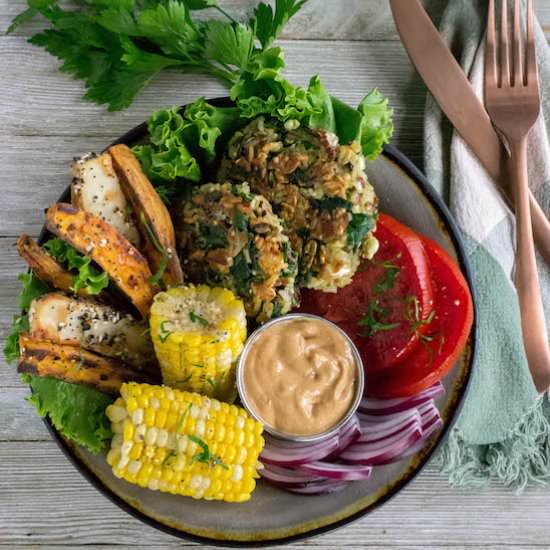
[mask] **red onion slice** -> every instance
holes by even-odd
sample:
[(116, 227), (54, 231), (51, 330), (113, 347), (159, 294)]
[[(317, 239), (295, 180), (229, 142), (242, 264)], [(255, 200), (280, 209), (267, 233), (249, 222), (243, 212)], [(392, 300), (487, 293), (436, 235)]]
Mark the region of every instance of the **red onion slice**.
[(385, 448), (389, 444), (400, 441), (404, 435), (412, 431), (416, 430), (422, 432), (421, 422), (416, 421), (409, 426), (404, 429), (400, 432), (390, 435), (380, 440), (362, 443), (355, 443), (352, 447), (355, 449), (359, 449), (363, 448), (373, 450), (377, 450), (381, 448)]
[(298, 468), (300, 471), (326, 478), (328, 478), (343, 481), (349, 481), (364, 480), (369, 478), (372, 471), (372, 466), (360, 464), (355, 465), (345, 464), (338, 464), (321, 461), (317, 461), (301, 465)]
[(437, 417), (433, 417), (423, 426), (423, 430), (422, 439), (425, 441), (434, 433), (438, 430), (443, 426), (443, 420), (438, 415)]
[(383, 415), (402, 411), (420, 405), (445, 393), (444, 385), (439, 382), (434, 385), (414, 396), (402, 398), (388, 399), (377, 399), (364, 397), (361, 401), (359, 407), (359, 412), (366, 413), (373, 415)]
[(380, 415), (374, 415), (363, 413), (358, 413), (358, 417), (362, 425), (366, 424), (371, 427), (377, 424), (384, 424), (390, 422), (395, 422), (396, 424), (403, 423), (409, 420), (410, 417), (419, 414), (417, 408), (413, 407), (402, 411)]
[(399, 459), (407, 449), (419, 440), (422, 436), (421, 426), (417, 423), (415, 423), (403, 431), (379, 441), (370, 443), (355, 443), (340, 455), (341, 459), (352, 464), (357, 464), (376, 465), (389, 463)]
[(358, 444), (374, 443), (386, 440), (391, 437), (395, 436), (415, 426), (419, 427), (421, 424), (420, 415), (417, 414), (416, 417), (412, 417), (409, 421), (404, 424), (394, 425), (385, 430), (370, 431), (368, 427), (364, 429), (362, 435), (356, 442)]
[(413, 455), (422, 450), (425, 446), (427, 442), (431, 437), (435, 433), (440, 430), (443, 425), (443, 421), (438, 414), (437, 416), (430, 419), (426, 425), (423, 425), (423, 431), (422, 436), (419, 440), (403, 453), (402, 458), (405, 458)]
[(386, 416), (374, 417), (380, 420), (373, 422), (369, 420), (365, 420), (361, 421), (361, 435), (359, 438), (359, 442), (375, 441), (394, 434), (409, 426), (415, 422), (421, 424), (421, 416), (418, 410), (415, 408), (405, 411)]
[(266, 438), (266, 444), (260, 456), (260, 461), (269, 464), (284, 466), (295, 466), (313, 461), (320, 460), (326, 457), (339, 448), (338, 436), (336, 435), (328, 439), (317, 443), (306, 444), (296, 444), (292, 445), (287, 442), (280, 444), (273, 438)]
[(361, 435), (361, 428), (359, 419), (356, 414), (350, 418), (350, 419), (343, 428), (341, 428), (338, 434), (339, 446), (342, 450), (343, 449), (350, 444)]
[(439, 411), (436, 405), (433, 400), (430, 401), (423, 404), (418, 407), (418, 410), (422, 417), (423, 417), (428, 414), (430, 415), (435, 414), (439, 416)]
[(385, 464), (411, 456), (421, 450), (432, 435), (444, 424), (433, 398), (444, 392), (443, 386), (439, 383), (415, 396), (401, 399), (383, 400), (363, 399), (363, 411), (352, 417), (336, 434), (321, 442), (307, 444), (282, 441), (267, 435), (265, 447), (259, 459), (266, 464), (260, 474), (265, 480), (295, 494), (314, 495), (342, 490), (352, 481), (369, 479), (373, 466)]
[(341, 452), (342, 452), (358, 439), (362, 435), (361, 425), (358, 418), (355, 414), (338, 433), (338, 447), (330, 454), (325, 457), (323, 461), (329, 461), (338, 457)]
[(340, 428), (338, 432), (323, 441), (315, 443), (299, 443), (288, 441), (280, 440), (266, 434), (265, 437), (266, 444), (260, 456), (260, 460), (268, 464), (284, 466), (294, 466), (309, 462), (335, 457), (352, 443), (357, 440), (361, 433), (361, 429), (359, 419), (354, 415)]

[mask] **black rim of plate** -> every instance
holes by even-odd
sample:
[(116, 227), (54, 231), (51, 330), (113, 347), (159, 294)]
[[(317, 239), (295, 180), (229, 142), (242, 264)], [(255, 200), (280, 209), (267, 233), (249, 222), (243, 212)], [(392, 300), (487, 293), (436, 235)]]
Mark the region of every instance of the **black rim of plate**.
[[(424, 175), (408, 157), (391, 145), (386, 145), (382, 154), (393, 162), (411, 178), (435, 210), (437, 214), (445, 223), (445, 228), (457, 253), (458, 263), (467, 281), (473, 296), (474, 316), (469, 342), (470, 347), (469, 368), (458, 394), (458, 398), (449, 419), (444, 425), (435, 444), (422, 458), (418, 465), (412, 472), (404, 474), (396, 485), (375, 502), (348, 516), (332, 523), (303, 532), (277, 538), (246, 541), (234, 539), (219, 539), (197, 535), (180, 530), (162, 523), (133, 507), (105, 485), (76, 455), (72, 448), (59, 434), (46, 416), (43, 420), (52, 437), (69, 460), (87, 481), (111, 501), (135, 518), (159, 530), (179, 538), (199, 543), (225, 547), (264, 547), (276, 544), (285, 544), (318, 536), (345, 526), (363, 517), (379, 507), (397, 494), (421, 472), (434, 454), (446, 440), (461, 410), (468, 390), (476, 355), (477, 327), (476, 296), (471, 268), (464, 249), (460, 235), (460, 231), (449, 209)], [(124, 143), (130, 145), (144, 138), (147, 132), (147, 123), (144, 122), (129, 131), (111, 144)], [(228, 97), (207, 100), (212, 104), (220, 107), (233, 105)], [(68, 200), (71, 191), (67, 188), (60, 197), (60, 201)], [(48, 233), (44, 227), (38, 239), (41, 245)]]

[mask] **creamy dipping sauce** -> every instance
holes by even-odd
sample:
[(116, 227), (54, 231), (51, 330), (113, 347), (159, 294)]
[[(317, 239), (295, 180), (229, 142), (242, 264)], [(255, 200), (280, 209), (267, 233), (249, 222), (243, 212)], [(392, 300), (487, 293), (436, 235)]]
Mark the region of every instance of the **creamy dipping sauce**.
[(262, 422), (282, 434), (305, 436), (320, 434), (329, 430), (345, 417), (353, 403), (357, 393), (358, 375), (358, 366), (350, 344), (337, 328), (320, 319), (310, 318), (290, 318), (270, 325), (253, 340), (242, 365), (242, 382), (247, 404)]

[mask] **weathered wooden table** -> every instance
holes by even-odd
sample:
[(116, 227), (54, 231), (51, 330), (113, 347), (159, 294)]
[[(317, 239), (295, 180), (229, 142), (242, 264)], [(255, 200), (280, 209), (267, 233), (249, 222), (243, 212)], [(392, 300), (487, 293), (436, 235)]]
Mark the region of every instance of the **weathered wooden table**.
[[(171, 74), (159, 76), (127, 111), (113, 114), (81, 100), (82, 86), (57, 71), (57, 61), (25, 41), (35, 27), (28, 25), (9, 37), (3, 34), (10, 21), (24, 6), (23, 0), (0, 0), (0, 193), (0, 334), (3, 340), (9, 329), (12, 315), (17, 312), (16, 297), (19, 290), (16, 275), (25, 268), (14, 247), (15, 236), (24, 231), (36, 237), (41, 227), (44, 207), (55, 200), (69, 181), (68, 166), (72, 157), (86, 151), (98, 150), (141, 121), (159, 106), (185, 103), (201, 95), (208, 97), (224, 95), (224, 89), (209, 79)], [(0, 547), (14, 548), (21, 546), (47, 548), (158, 548), (193, 546), (139, 523), (112, 504), (87, 483), (52, 442), (42, 422), (24, 400), (27, 390), (20, 384), (15, 369), (0, 359)], [(281, 43), (286, 53), (289, 79), (302, 84), (317, 71), (330, 91), (355, 105), (370, 87), (377, 86), (389, 97), (395, 110), (395, 135), (393, 143), (422, 166), (422, 117), (426, 92), (398, 40), (387, 2), (372, 0), (312, 0), (288, 27)], [(530, 489), (518, 498), (502, 486), (473, 491), (451, 489), (435, 469), (428, 467), (409, 487), (382, 508), (350, 526), (311, 541), (299, 543), (294, 547), (431, 548), (550, 548), (550, 490)], [(548, 35), (550, 31), (550, 0), (538, 0), (537, 11)], [(227, 0), (221, 3), (238, 14), (256, 4), (253, 0)], [(424, 0), (436, 20), (447, 2), (440, 0)]]

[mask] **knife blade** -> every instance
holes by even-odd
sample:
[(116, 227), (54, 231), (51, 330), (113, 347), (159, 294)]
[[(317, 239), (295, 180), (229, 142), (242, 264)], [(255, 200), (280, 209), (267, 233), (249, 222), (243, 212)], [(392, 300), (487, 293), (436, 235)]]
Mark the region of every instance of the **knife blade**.
[[(461, 67), (450, 51), (419, 0), (390, 0), (390, 4), (397, 29), (403, 44), (413, 64), (442, 110), (464, 140), (486, 169), (488, 173), (501, 187), (509, 204), (513, 207), (507, 184), (507, 164), (508, 156), (497, 134), (483, 105)], [(530, 203), (534, 238), (539, 251), (550, 267), (550, 222), (531, 192)]]

